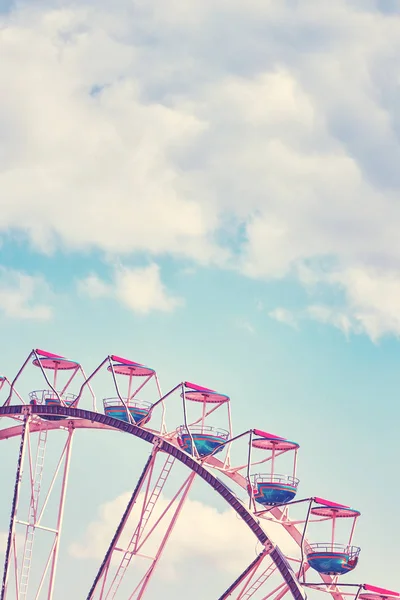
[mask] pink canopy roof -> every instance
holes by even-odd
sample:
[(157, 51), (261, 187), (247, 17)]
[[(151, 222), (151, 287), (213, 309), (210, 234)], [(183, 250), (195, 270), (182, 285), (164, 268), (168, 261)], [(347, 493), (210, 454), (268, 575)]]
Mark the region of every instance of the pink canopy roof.
[(384, 588), (373, 586), (368, 584), (364, 584), (363, 588), (368, 591), (375, 592), (375, 593), (388, 595), (396, 597), (400, 597), (400, 593), (389, 590)]
[(253, 431), (255, 435), (260, 436), (253, 439), (252, 446), (255, 448), (267, 450), (279, 450), (283, 451), (288, 450), (294, 450), (299, 448), (299, 444), (298, 444), (287, 439), (258, 429), (254, 429)]
[[(140, 377), (141, 376), (149, 376), (155, 373), (154, 369), (133, 361), (115, 355), (111, 355), (111, 359), (117, 364), (113, 364), (114, 372), (121, 375), (134, 376)], [(111, 367), (109, 365), (108, 370), (111, 371)]]
[(322, 506), (313, 507), (310, 512), (315, 515), (322, 516), (328, 518), (347, 518), (356, 517), (360, 516), (360, 512), (350, 507), (327, 500), (316, 496), (313, 500)]
[(185, 391), (185, 399), (195, 402), (217, 404), (221, 404), (227, 402), (230, 400), (229, 396), (217, 392), (208, 388), (186, 381), (185, 380), (184, 385), (188, 391)]
[(40, 359), (35, 358), (32, 362), (34, 366), (41, 367), (45, 369), (56, 370), (70, 370), (79, 368), (80, 364), (75, 361), (70, 360), (62, 356), (39, 349), (34, 350)]
[(363, 587), (368, 593), (361, 593), (359, 596), (360, 600), (390, 600), (395, 599), (400, 597), (400, 594), (397, 592), (378, 587), (369, 585), (364, 583)]

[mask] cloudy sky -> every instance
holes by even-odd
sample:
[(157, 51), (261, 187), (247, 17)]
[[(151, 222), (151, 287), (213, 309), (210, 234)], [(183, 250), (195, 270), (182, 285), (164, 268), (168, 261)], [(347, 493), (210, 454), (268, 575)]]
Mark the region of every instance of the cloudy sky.
[[(0, 317), (3, 346), (1, 370), (10, 377), (32, 347), (42, 347), (81, 360), (89, 372), (108, 353), (122, 354), (156, 367), (166, 390), (185, 377), (227, 392), (233, 397), (235, 430), (258, 426), (295, 439), (301, 444), (300, 473), (303, 494), (318, 495), (356, 506), (363, 514), (357, 536), (364, 553), (355, 579), (389, 587), (400, 587), (396, 574), (399, 528), (394, 502), (400, 491), (398, 480), (399, 440), (398, 378), (400, 319), (400, 68), (400, 9), (397, 0), (135, 0), (95, 1), (41, 0), (18, 2), (0, 0)], [(115, 501), (130, 488), (121, 482), (98, 490), (98, 504)], [(92, 447), (79, 446), (97, 477), (102, 474)], [(90, 560), (77, 531), (74, 560), (79, 564)], [(93, 507), (93, 521), (100, 517)]]

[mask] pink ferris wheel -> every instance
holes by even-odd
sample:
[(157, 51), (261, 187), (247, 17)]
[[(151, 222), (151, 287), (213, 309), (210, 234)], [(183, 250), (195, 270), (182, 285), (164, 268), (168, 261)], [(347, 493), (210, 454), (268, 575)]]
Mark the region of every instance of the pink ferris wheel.
[[(31, 352), (13, 379), (0, 376), (0, 391), (5, 395), (0, 411), (0, 440), (14, 439), (16, 452), (11, 458), (15, 466), (12, 491), (3, 488), (3, 501), (10, 494), (10, 517), (6, 542), (0, 600), (54, 600), (74, 597), (89, 600), (136, 600), (160, 597), (153, 586), (166, 549), (196, 482), (200, 481), (234, 511), (258, 544), (256, 555), (249, 558), (249, 565), (224, 589), (217, 589), (205, 600), (279, 600), (288, 594), (297, 600), (320, 594), (328, 594), (335, 600), (400, 600), (400, 593), (352, 580), (360, 555), (355, 529), (360, 512), (349, 506), (318, 497), (302, 498), (298, 469), (299, 443), (257, 428), (242, 432), (233, 431), (230, 399), (227, 395), (187, 381), (182, 382), (163, 394), (155, 369), (115, 355), (108, 355), (91, 374), (87, 375), (79, 362), (37, 348)], [(62, 559), (62, 540), (64, 511), (67, 506), (73, 439), (91, 430), (102, 436), (113, 430), (148, 445), (149, 455), (138, 478), (133, 482), (130, 497), (87, 588), (73, 596), (63, 587), (62, 594), (57, 583), (58, 564)], [(35, 390), (27, 388), (32, 368), (44, 383)], [(100, 390), (108, 386), (114, 391), (98, 401), (95, 392), (100, 382)], [(163, 493), (168, 484), (173, 489), (166, 502)], [(280, 531), (291, 544), (280, 544), (281, 537)], [(212, 573), (201, 574), (212, 579)]]

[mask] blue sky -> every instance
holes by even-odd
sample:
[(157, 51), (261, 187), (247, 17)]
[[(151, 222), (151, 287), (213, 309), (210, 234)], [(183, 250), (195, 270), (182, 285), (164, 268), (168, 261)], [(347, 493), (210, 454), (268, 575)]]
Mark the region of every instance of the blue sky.
[[(397, 512), (400, 411), (398, 397), (400, 271), (399, 204), (400, 115), (397, 65), (400, 48), (400, 17), (396, 2), (360, 1), (188, 1), (183, 5), (173, 0), (98, 2), (0, 2), (0, 270), (1, 371), (10, 378), (32, 347), (40, 347), (79, 359), (88, 372), (110, 352), (155, 366), (165, 391), (184, 378), (226, 392), (232, 396), (235, 432), (255, 426), (295, 439), (301, 445), (299, 469), (302, 496), (318, 495), (359, 508), (362, 513), (355, 540), (362, 546), (362, 558), (353, 579), (396, 589), (399, 527)], [(96, 506), (114, 501), (131, 486), (110, 458), (119, 442), (111, 433), (103, 449), (99, 438), (90, 433), (76, 444), (90, 466), (90, 480), (96, 491)], [(82, 535), (77, 496), (72, 493), (68, 544)], [(199, 488), (198, 497), (207, 505), (219, 504)], [(114, 478), (104, 487), (103, 469), (112, 470)], [(74, 485), (89, 476), (77, 468)], [(89, 506), (86, 519), (95, 520), (97, 507)], [(144, 449), (137, 449), (138, 471), (145, 457)], [(87, 559), (67, 556), (65, 560), (86, 564)], [(0, 514), (7, 515), (8, 505), (3, 497)], [(86, 566), (75, 566), (84, 579)], [(80, 530), (73, 535), (73, 518)]]

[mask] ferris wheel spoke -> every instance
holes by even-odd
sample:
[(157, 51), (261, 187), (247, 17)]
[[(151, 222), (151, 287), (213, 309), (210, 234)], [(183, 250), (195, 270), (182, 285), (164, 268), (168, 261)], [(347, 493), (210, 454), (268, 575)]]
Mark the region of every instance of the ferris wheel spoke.
[(224, 600), (229, 598), (237, 600), (249, 600), (252, 598), (266, 586), (269, 590), (262, 600), (266, 600), (272, 597), (276, 600), (280, 600), (290, 591), (293, 586), (285, 580), (271, 589), (271, 579), (276, 581), (275, 573), (277, 575), (278, 566), (273, 560), (269, 560), (269, 564), (265, 567), (264, 562), (267, 557), (271, 558), (271, 552), (268, 553), (262, 552), (256, 558), (243, 572), (218, 600)]
[[(155, 447), (146, 464), (134, 490), (93, 583), (87, 599), (112, 600), (116, 596), (133, 558), (141, 558), (151, 562), (149, 566), (129, 598), (136, 599), (142, 598), (172, 532), (194, 480), (195, 473), (191, 473), (185, 480), (172, 498), (157, 516), (153, 514), (176, 459), (168, 454), (163, 463), (160, 473), (156, 475), (155, 463), (160, 451)], [(157, 540), (157, 548), (148, 553), (148, 546), (154, 544), (153, 539), (162, 527), (167, 528), (163, 533), (161, 540)], [(132, 512), (134, 508), (139, 509), (137, 522), (132, 526)], [(128, 542), (123, 541), (128, 533)], [(117, 558), (122, 552), (122, 558)], [(112, 564), (116, 561), (116, 567)]]
[(23, 464), (26, 446), (27, 431), (29, 427), (29, 421), (30, 417), (28, 412), (26, 412), (22, 429), (17, 466), (10, 521), (5, 557), (1, 592), (0, 596), (0, 600), (5, 600), (6, 596), (12, 553), (14, 560), (14, 570), (16, 590), (16, 596), (18, 599), (18, 567), (15, 536), (16, 514), (21, 484)]
[(73, 435), (74, 431), (71, 427), (65, 447), (65, 454), (63, 474), (57, 520), (57, 526), (53, 549), (51, 553), (51, 563), (50, 578), (48, 592), (48, 600), (52, 600), (53, 596), (56, 577), (56, 573), (60, 543), (61, 530), (62, 526), (66, 495), (70, 463)]
[(113, 555), (116, 550), (119, 541), (140, 493), (145, 486), (147, 481), (151, 478), (157, 454), (157, 450), (155, 447), (148, 458), (125, 510), (123, 515), (117, 528), (94, 580), (86, 600), (92, 600), (98, 590), (100, 594), (98, 598), (102, 599), (105, 593), (105, 589), (108, 576)]
[(248, 600), (254, 596), (257, 592), (275, 572), (277, 568), (275, 563), (271, 563), (268, 567), (261, 572), (256, 579), (252, 576), (249, 581), (241, 592), (237, 598), (237, 600)]
[(244, 597), (243, 595), (248, 588), (252, 581), (259, 567), (269, 553), (264, 549), (248, 566), (222, 595), (218, 600), (225, 600), (228, 598), (232, 597), (232, 593), (240, 587), (244, 582), (244, 586), (237, 597), (238, 599)]
[(281, 583), (281, 584), (271, 591), (266, 594), (268, 595), (263, 596), (262, 600), (268, 600), (273, 597), (273, 600), (282, 600), (283, 597), (290, 591), (290, 587), (286, 583), (286, 582)]
[[(140, 586), (129, 596), (129, 600), (140, 600), (143, 598), (152, 576), (158, 563), (159, 562), (164, 551), (169, 538), (170, 537), (184, 505), (196, 475), (195, 473), (191, 473), (173, 499), (169, 504), (166, 510), (163, 514), (163, 518), (175, 502), (176, 506), (172, 513), (168, 527), (156, 553), (145, 575), (142, 579)], [(151, 529), (153, 532), (155, 527)], [(160, 520), (157, 523), (158, 526)]]
[[(48, 433), (48, 424), (43, 421), (38, 424), (31, 420), (30, 407), (26, 407), (27, 417), (21, 432), (20, 451), (10, 524), (9, 541), (7, 545), (1, 600), (12, 597), (18, 600), (25, 600), (29, 594), (37, 600), (45, 596), (47, 600), (52, 600), (54, 592), (56, 570), (66, 495), (74, 429), (71, 423), (67, 429), (67, 438), (61, 450), (54, 470), (48, 473), (50, 482), (43, 495), (43, 477), (45, 469), (45, 455)], [(34, 542), (37, 531), (45, 532), (50, 549), (44, 562), (42, 557), (34, 561)], [(15, 591), (7, 585), (11, 564), (13, 568), (13, 578), (15, 582)], [(31, 586), (30, 576), (34, 564), (36, 580)], [(61, 480), (60, 489), (56, 492), (56, 483)], [(19, 538), (23, 538), (22, 549), (18, 543)], [(38, 433), (34, 440), (31, 433)]]
[(29, 582), (30, 569), (31, 565), (35, 532), (35, 526), (37, 522), (37, 508), (39, 497), (45, 458), (45, 454), (47, 438), (47, 430), (41, 428), (38, 434), (38, 441), (35, 461), (33, 461), (32, 452), (31, 436), (28, 427), (27, 438), (27, 450), (29, 469), (29, 476), (30, 498), (29, 504), (28, 517), (25, 522), (17, 518), (17, 524), (25, 526), (25, 535), (18, 586), (19, 592), (19, 597), (22, 599), (26, 598)]
[[(157, 516), (153, 514), (169, 476), (175, 461), (173, 456), (167, 455), (158, 475), (156, 475), (155, 461), (160, 453), (156, 446), (147, 462), (134, 490), (93, 583), (87, 599), (112, 600), (117, 594), (133, 558), (146, 559), (150, 564), (129, 598), (138, 600), (142, 598), (173, 530), (193, 482), (196, 473), (191, 473), (184, 481), (175, 494)], [(132, 512), (135, 506), (138, 511), (138, 517), (132, 526)], [(157, 539), (154, 549), (154, 538), (164, 528), (161, 540)], [(147, 551), (148, 545), (152, 546), (151, 552)], [(128, 542), (124, 541), (128, 533)], [(122, 552), (122, 558), (117, 558)]]

